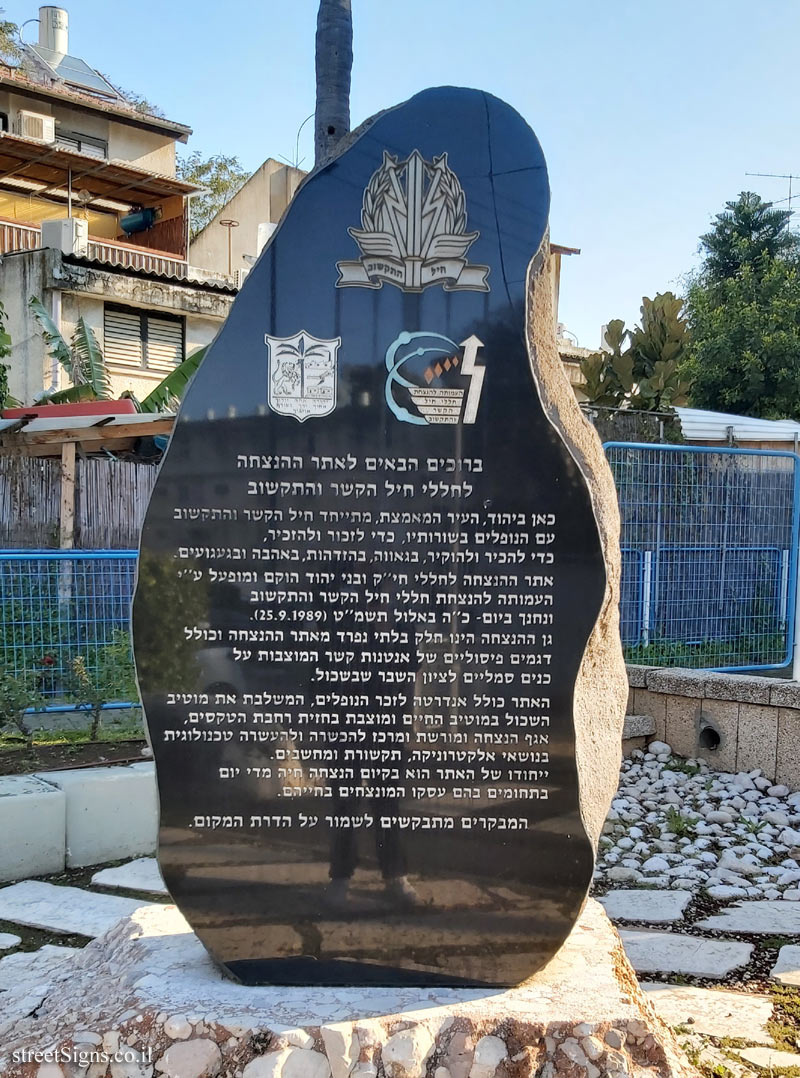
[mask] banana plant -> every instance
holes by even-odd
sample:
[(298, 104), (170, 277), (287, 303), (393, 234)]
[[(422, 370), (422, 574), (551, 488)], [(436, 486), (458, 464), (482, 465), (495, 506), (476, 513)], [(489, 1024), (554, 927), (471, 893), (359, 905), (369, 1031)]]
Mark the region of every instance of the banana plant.
[(208, 346), (204, 346), (190, 354), (187, 358), (165, 377), (138, 405), (138, 411), (150, 413), (176, 410), (185, 390), (206, 354)]
[(113, 396), (110, 379), (102, 351), (91, 327), (87, 325), (83, 316), (79, 317), (75, 330), (69, 343), (63, 336), (38, 298), (34, 296), (29, 301), (29, 308), (39, 324), (50, 355), (64, 368), (72, 383), (68, 388), (51, 393), (45, 392), (37, 398), (37, 403), (73, 403), (89, 400), (110, 400)]
[[(50, 355), (64, 368), (73, 384), (68, 388), (52, 393), (43, 393), (37, 399), (37, 403), (75, 403), (90, 400), (108, 400), (114, 398), (110, 378), (103, 353), (92, 330), (81, 316), (70, 342), (65, 339), (38, 298), (31, 297), (29, 307), (39, 324)], [(140, 402), (129, 390), (120, 395), (133, 400), (137, 412), (156, 413), (176, 409), (185, 390), (208, 350), (206, 345), (192, 353), (170, 373)]]

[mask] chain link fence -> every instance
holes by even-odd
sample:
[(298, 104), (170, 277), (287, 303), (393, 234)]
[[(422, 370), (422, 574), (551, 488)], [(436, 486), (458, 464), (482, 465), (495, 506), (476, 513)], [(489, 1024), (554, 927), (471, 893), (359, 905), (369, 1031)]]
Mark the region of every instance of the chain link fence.
[(627, 660), (632, 663), (727, 670), (778, 669), (792, 660), (800, 510), (800, 457), (789, 452), (610, 442), (604, 445), (617, 487), (622, 521), (622, 564), (621, 629)]
[(27, 693), (32, 710), (71, 710), (79, 706), (138, 706), (129, 632), (130, 608), (135, 578), (137, 551), (127, 550), (43, 550), (39, 551), (0, 551), (0, 675), (14, 688), (17, 699)]

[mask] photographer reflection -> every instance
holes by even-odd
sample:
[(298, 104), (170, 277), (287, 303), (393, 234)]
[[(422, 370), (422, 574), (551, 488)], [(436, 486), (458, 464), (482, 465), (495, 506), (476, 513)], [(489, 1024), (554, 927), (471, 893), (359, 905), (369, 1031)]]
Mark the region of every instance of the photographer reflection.
[[(337, 910), (354, 910), (349, 887), (359, 862), (359, 833), (370, 830), (374, 833), (376, 859), (383, 882), (386, 900), (393, 906), (410, 910), (423, 904), (407, 877), (407, 857), (401, 828), (396, 821), (407, 793), (408, 757), (405, 741), (411, 728), (404, 726), (402, 715), (405, 706), (410, 709), (417, 666), (415, 649), (408, 644), (407, 634), (398, 634), (405, 642), (393, 644), (392, 661), (382, 669), (373, 671), (366, 694), (368, 708), (345, 709), (339, 729), (344, 736), (331, 741), (335, 752), (333, 807), (340, 824), (331, 828), (329, 883), (325, 894), (328, 905)], [(370, 661), (378, 652), (388, 657), (385, 640), (394, 599), (381, 582), (378, 602), (366, 600), (366, 620), (356, 624), (356, 605), (345, 600), (354, 591), (347, 588), (343, 574), (337, 574), (338, 595), (336, 633), (340, 644), (359, 640), (362, 669), (374, 664)], [(381, 678), (385, 668), (403, 673), (393, 692)], [(364, 826), (365, 818), (371, 820), (370, 828)], [(393, 698), (388, 707), (386, 697)]]
[[(394, 816), (398, 814), (400, 801), (374, 798), (368, 801), (369, 811), (374, 818), (373, 826), (377, 859), (384, 885), (386, 897), (390, 903), (407, 909), (416, 908), (422, 904), (416, 891), (407, 878), (407, 861), (400, 828), (396, 823), (384, 828), (380, 823), (382, 816)], [(352, 826), (345, 829), (334, 828), (332, 832), (329, 875), (331, 879), (326, 892), (327, 902), (334, 908), (347, 909), (350, 902), (349, 890), (352, 877), (358, 865), (358, 836), (360, 828)], [(352, 798), (343, 798), (337, 795), (334, 800), (336, 815), (356, 818), (363, 813)]]

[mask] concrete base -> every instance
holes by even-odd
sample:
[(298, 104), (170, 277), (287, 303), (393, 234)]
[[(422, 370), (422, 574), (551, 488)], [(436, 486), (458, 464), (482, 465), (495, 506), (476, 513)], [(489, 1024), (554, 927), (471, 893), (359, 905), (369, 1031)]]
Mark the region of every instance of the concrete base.
[(66, 799), (63, 792), (31, 775), (0, 777), (0, 878), (3, 882), (64, 871), (65, 853), (64, 844)]
[(66, 798), (66, 867), (81, 867), (153, 852), (156, 848), (158, 814), (153, 762), (128, 766), (115, 766), (48, 772), (35, 776), (61, 791)]
[[(508, 991), (404, 988), (247, 988), (224, 978), (174, 907), (143, 907), (49, 974), (34, 1011), (21, 1016), (10, 991), (5, 1013), (16, 1017), (0, 1023), (0, 1071), (7, 1078), (42, 1078), (37, 1063), (20, 1062), (20, 1051), (89, 1043), (108, 1051), (118, 1045), (138, 1052), (137, 1078), (240, 1075), (245, 1078), (523, 1078), (534, 1075), (596, 1078), (646, 1074), (652, 1078), (689, 1078), (696, 1074), (680, 1051), (673, 1036), (642, 993), (616, 933), (599, 904), (590, 900), (572, 934), (553, 961), (524, 985)], [(68, 1071), (47, 1070), (47, 1078), (59, 1078)], [(98, 1062), (93, 1078), (106, 1075)]]

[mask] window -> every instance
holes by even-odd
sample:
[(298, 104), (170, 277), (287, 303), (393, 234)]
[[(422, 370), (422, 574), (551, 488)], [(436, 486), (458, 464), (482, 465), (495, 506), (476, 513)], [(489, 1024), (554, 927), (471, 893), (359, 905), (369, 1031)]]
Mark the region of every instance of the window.
[(104, 356), (109, 365), (128, 369), (145, 370), (160, 374), (170, 373), (184, 358), (184, 320), (178, 317), (130, 308), (106, 305), (104, 312)]
[(88, 156), (104, 159), (107, 157), (107, 143), (103, 140), (73, 132), (59, 132), (56, 136), (56, 146), (66, 150), (78, 152)]

